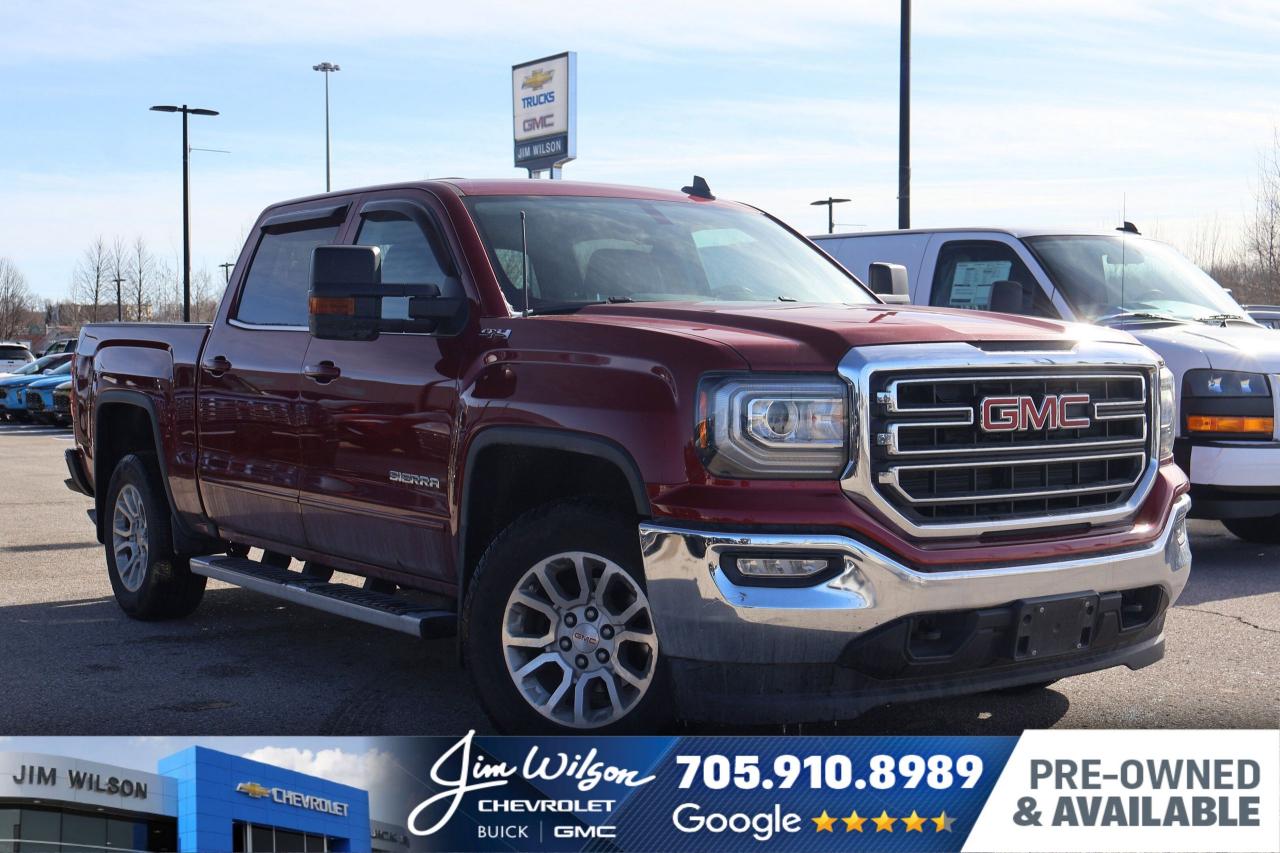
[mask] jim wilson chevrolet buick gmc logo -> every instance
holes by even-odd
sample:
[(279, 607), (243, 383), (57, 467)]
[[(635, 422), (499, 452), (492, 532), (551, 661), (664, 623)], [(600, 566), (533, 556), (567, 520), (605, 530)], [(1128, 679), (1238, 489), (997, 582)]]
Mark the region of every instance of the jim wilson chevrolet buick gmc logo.
[(981, 403), (981, 428), (987, 432), (1008, 432), (1030, 430), (1054, 430), (1086, 428), (1091, 424), (1089, 417), (1079, 415), (1079, 408), (1074, 416), (1067, 410), (1071, 407), (1087, 407), (1091, 399), (1088, 394), (1046, 395), (1038, 405), (1030, 395), (985, 397)]

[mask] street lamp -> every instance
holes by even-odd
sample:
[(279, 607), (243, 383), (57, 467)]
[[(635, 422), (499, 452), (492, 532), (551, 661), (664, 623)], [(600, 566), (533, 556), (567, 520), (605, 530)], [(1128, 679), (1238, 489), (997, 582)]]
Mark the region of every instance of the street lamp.
[(329, 73), (340, 71), (340, 66), (329, 62), (323, 62), (313, 66), (313, 70), (324, 73), (325, 89), (325, 160), (326, 182), (325, 186), (326, 192), (330, 192), (330, 133), (329, 110)]
[(117, 276), (112, 279), (116, 286), (117, 318), (117, 322), (122, 322), (122, 285), (124, 278), (120, 276)]
[(188, 140), (188, 115), (217, 116), (218, 112), (213, 110), (200, 108), (190, 108), (184, 104), (180, 106), (168, 105), (157, 105), (149, 108), (153, 111), (182, 114), (182, 155), (183, 177), (183, 322), (190, 322), (190, 285), (191, 271), (190, 248), (189, 195), (189, 160), (190, 150)]
[(910, 93), (911, 33), (911, 0), (901, 0), (900, 23), (899, 129), (899, 152), (898, 229), (910, 228)]
[(818, 200), (811, 202), (811, 206), (828, 206), (828, 234), (834, 233), (834, 218), (833, 213), (835, 204), (848, 202), (852, 199), (844, 198), (827, 197), (829, 198)]

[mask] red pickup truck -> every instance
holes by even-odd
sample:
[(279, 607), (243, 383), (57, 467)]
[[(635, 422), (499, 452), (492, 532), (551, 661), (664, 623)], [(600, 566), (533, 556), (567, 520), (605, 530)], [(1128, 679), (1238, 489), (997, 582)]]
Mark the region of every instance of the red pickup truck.
[[(74, 370), (75, 446), (67, 451), (71, 487), (94, 497), (97, 530), (118, 604), (135, 619), (190, 615), (210, 578), (427, 638), (455, 634), (485, 709), (503, 731), (654, 731), (672, 717), (753, 722), (845, 719), (878, 704), (1033, 684), (1120, 664), (1137, 669), (1162, 657), (1164, 614), (1188, 580), (1187, 480), (1171, 460), (1172, 385), (1158, 357), (1121, 332), (1027, 318), (891, 304), (903, 269), (875, 266), (871, 290), (783, 223), (750, 206), (714, 199), (701, 180), (679, 192), (565, 182), (436, 180), (329, 194), (273, 205), (256, 221), (212, 325), (91, 324), (81, 333)], [(362, 586), (333, 582), (334, 571), (366, 578)]]

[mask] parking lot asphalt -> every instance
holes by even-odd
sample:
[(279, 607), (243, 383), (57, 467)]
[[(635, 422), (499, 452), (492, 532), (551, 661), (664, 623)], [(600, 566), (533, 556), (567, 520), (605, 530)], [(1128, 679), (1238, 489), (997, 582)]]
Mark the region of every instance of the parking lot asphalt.
[[(179, 622), (141, 623), (126, 619), (112, 600), (102, 552), (85, 513), (92, 501), (65, 488), (62, 453), (71, 437), (66, 430), (0, 423), (0, 735), (395, 735), (491, 731), (448, 639), (426, 643), (213, 582), (196, 614)], [(1014, 734), (1028, 728), (1254, 728), (1280, 725), (1280, 546), (1255, 546), (1237, 540), (1216, 523), (1194, 522), (1192, 580), (1168, 619), (1165, 660), (1137, 672), (1119, 668), (1068, 679), (1047, 689), (1017, 695), (997, 694), (888, 706), (849, 721), (802, 728), (804, 733)], [(698, 732), (731, 733), (734, 727), (718, 725)]]

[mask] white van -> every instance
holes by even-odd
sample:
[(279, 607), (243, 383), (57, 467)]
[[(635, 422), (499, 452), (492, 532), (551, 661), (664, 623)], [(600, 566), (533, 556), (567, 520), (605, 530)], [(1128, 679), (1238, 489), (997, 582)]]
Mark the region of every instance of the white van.
[[(1280, 543), (1280, 334), (1259, 324), (1217, 283), (1168, 244), (1141, 237), (1130, 224), (1109, 233), (1032, 229), (982, 228), (890, 231), (816, 236), (811, 239), (853, 273), (886, 292), (895, 280), (914, 304), (1005, 312), (1122, 327), (1163, 357), (1177, 379), (1179, 416), (1174, 456), (1192, 480), (1192, 516), (1219, 519), (1239, 538), (1256, 542)], [(904, 266), (907, 274), (888, 275), (884, 263)]]

